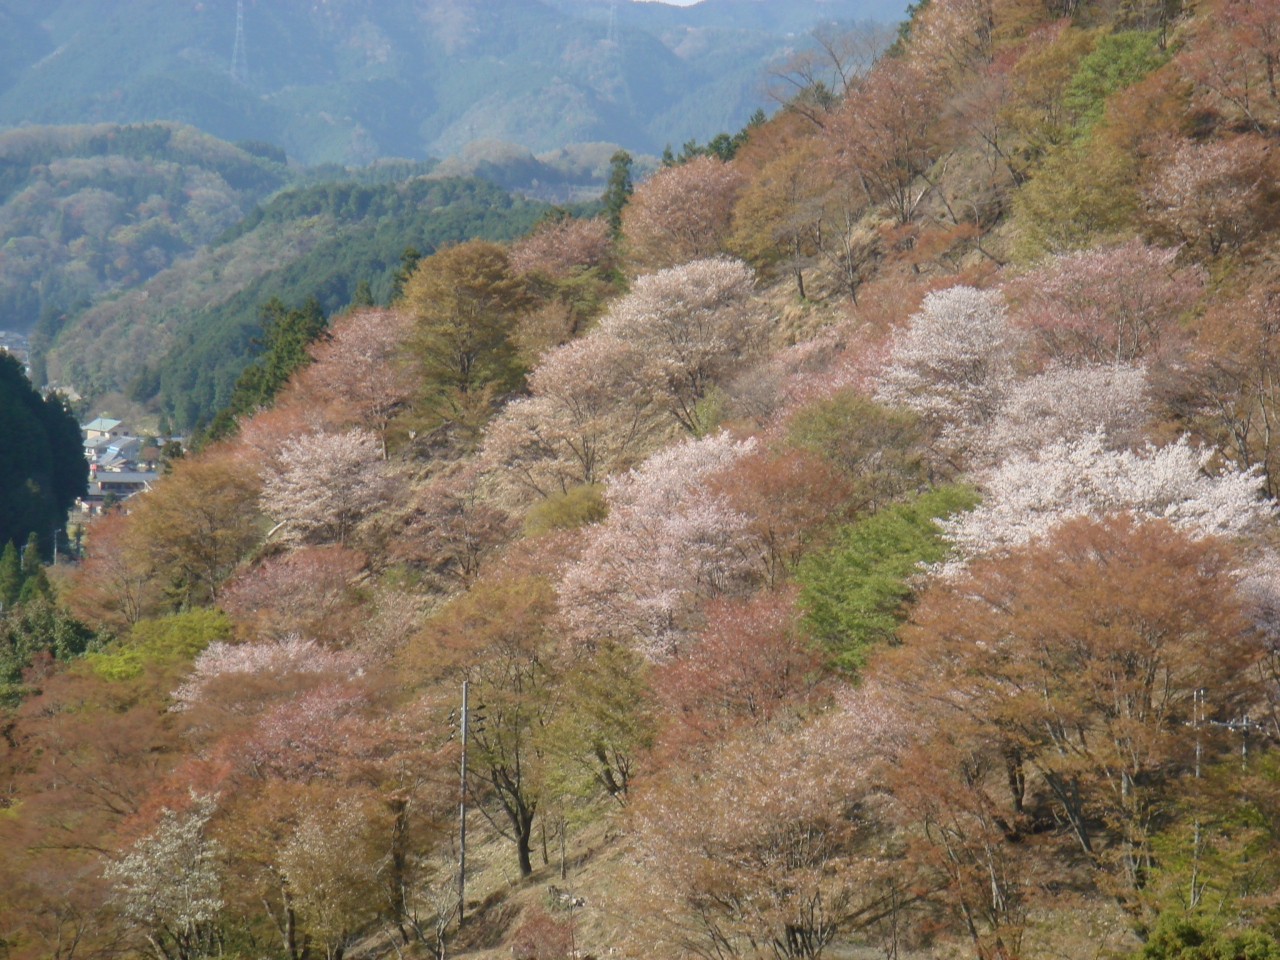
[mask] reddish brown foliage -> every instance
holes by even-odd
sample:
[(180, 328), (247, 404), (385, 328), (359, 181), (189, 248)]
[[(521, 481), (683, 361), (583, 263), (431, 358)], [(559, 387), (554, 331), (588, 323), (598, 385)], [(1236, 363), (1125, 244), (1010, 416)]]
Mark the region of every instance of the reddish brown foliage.
[(568, 960), (572, 955), (572, 920), (558, 920), (549, 915), (544, 909), (534, 906), (523, 918), (513, 937), (510, 949), (514, 960)]
[(654, 670), (653, 690), (670, 718), (663, 736), (666, 749), (678, 752), (707, 750), (736, 726), (765, 724), (789, 710), (802, 710), (822, 694), (822, 657), (798, 634), (792, 591), (777, 591), (745, 600), (720, 600), (707, 603), (703, 608), (708, 626), (687, 654)]
[(512, 247), (510, 254), (511, 269), (518, 274), (538, 273), (552, 279), (562, 279), (573, 274), (576, 269), (607, 265), (611, 251), (611, 240), (607, 221), (596, 219), (567, 218), (547, 222)]
[(484, 562), (516, 530), (517, 522), (506, 511), (486, 501), (479, 487), (480, 478), (473, 466), (446, 471), (418, 490), (412, 510), (405, 521), (403, 532), (392, 547), (394, 555), (423, 565), (444, 583), (468, 587), (479, 575)]
[(711, 478), (708, 485), (711, 494), (724, 496), (731, 508), (747, 516), (744, 532), (750, 541), (751, 559), (762, 581), (770, 588), (779, 585), (807, 550), (819, 540), (824, 529), (841, 515), (850, 497), (849, 485), (834, 469), (818, 457), (801, 451), (788, 450), (777, 455), (763, 450), (746, 456), (727, 470)]
[[(1230, 598), (1234, 558), (1221, 544), (1177, 532), (1164, 521), (1140, 523), (1122, 514), (1106, 518), (1068, 520), (1046, 538), (996, 559), (976, 562), (959, 581), (943, 581), (923, 595), (898, 648), (885, 652), (878, 665), (906, 693), (910, 707), (933, 722), (941, 756), (952, 755), (971, 781), (980, 774), (1003, 786), (986, 786), (1004, 819), (990, 822), (1009, 832), (1022, 820), (1070, 826), (1063, 838), (1131, 910), (1151, 853), (1151, 840), (1181, 780), (1193, 773), (1198, 744), (1208, 757), (1225, 745), (1224, 730), (1205, 722), (1233, 719), (1253, 697), (1251, 666), (1261, 654), (1260, 642)], [(1200, 689), (1214, 692), (1196, 707)], [(941, 777), (937, 789), (951, 789)]]
[(88, 622), (101, 623), (116, 629), (124, 629), (153, 612), (161, 597), (141, 536), (123, 510), (113, 510), (95, 519), (89, 527), (85, 548), (85, 559), (75, 571), (66, 600), (74, 613)]
[(236, 578), (224, 591), (218, 605), (239, 622), (240, 629), (248, 636), (270, 637), (295, 632), (320, 640), (332, 642), (343, 639), (353, 626), (356, 613), (350, 593), (350, 587), (366, 566), (367, 560), (363, 554), (335, 544), (301, 549), (287, 555), (272, 558)]
[(700, 157), (687, 163), (659, 171), (639, 186), (623, 214), (623, 230), (628, 242), (630, 256), (642, 267), (656, 269), (714, 256), (722, 251), (730, 229), (733, 205), (745, 181), (735, 167), (712, 157)]
[(881, 60), (839, 115), (832, 136), (842, 149), (837, 165), (841, 174), (860, 182), (872, 203), (885, 205), (893, 218), (903, 225), (911, 221), (930, 188), (919, 179), (936, 157), (937, 146), (933, 136), (937, 89), (926, 74), (903, 59), (887, 58)]

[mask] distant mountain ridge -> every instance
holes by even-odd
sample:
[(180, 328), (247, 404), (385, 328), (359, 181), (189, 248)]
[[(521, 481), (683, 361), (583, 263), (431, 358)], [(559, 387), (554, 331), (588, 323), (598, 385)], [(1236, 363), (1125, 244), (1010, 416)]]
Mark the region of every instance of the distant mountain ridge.
[(333, 0), (318, 5), (300, 0), (246, 0), (244, 20), (248, 73), (240, 82), (229, 75), (235, 35), (235, 0), (0, 0), (0, 126), (162, 120), (185, 122), (227, 140), (258, 139), (279, 144), (301, 162), (364, 164), (380, 157), (422, 158), (453, 153), (474, 140), (498, 139), (543, 152), (574, 142), (617, 142), (638, 153), (736, 128), (765, 100), (760, 81), (765, 65), (794, 48), (818, 21), (873, 19), (892, 23), (903, 15), (906, 0), (708, 0), (690, 7), (620, 0), (613, 28), (607, 0)]

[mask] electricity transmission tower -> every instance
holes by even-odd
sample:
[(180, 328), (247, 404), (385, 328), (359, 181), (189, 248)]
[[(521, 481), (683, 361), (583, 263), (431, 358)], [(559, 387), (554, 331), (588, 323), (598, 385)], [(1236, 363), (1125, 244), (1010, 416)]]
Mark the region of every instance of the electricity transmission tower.
[(607, 38), (607, 42), (614, 44), (618, 43), (618, 31), (617, 12), (618, 0), (611, 0), (610, 5), (610, 12)]
[(246, 52), (244, 38), (244, 0), (237, 0), (236, 21), (236, 31), (230, 73), (232, 80), (245, 81), (248, 73)]

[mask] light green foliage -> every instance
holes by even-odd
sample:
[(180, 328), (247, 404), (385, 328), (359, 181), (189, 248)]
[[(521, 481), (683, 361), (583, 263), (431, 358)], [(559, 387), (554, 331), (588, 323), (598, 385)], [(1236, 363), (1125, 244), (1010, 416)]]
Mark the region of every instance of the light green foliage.
[(1128, 146), (1114, 141), (1103, 125), (1107, 98), (1145, 77), (1168, 59), (1154, 32), (1128, 31), (1097, 37), (1092, 50), (1082, 56), (1061, 98), (1063, 112), (1074, 138), (1058, 147), (1029, 172), (1031, 179), (1013, 198), (1018, 231), (1013, 248), (1018, 259), (1031, 262), (1045, 255), (1081, 249), (1115, 238), (1131, 230), (1139, 204), (1135, 183), (1137, 173), (1136, 160)]
[(1165, 62), (1167, 55), (1158, 47), (1158, 37), (1155, 32), (1126, 31), (1098, 38), (1092, 51), (1082, 58), (1064, 96), (1064, 105), (1076, 116), (1079, 129), (1083, 132), (1103, 117), (1106, 97), (1141, 79)]
[(226, 615), (216, 608), (201, 608), (135, 624), (128, 638), (109, 651), (91, 654), (89, 658), (93, 670), (102, 680), (122, 681), (140, 677), (148, 664), (165, 665), (191, 660), (213, 642), (232, 638), (232, 626)]
[(608, 512), (603, 486), (598, 484), (584, 484), (548, 498), (535, 505), (529, 512), (524, 523), (524, 531), (529, 537), (556, 530), (568, 530), (604, 520)]
[(638, 755), (652, 745), (656, 723), (645, 706), (649, 701), (645, 661), (632, 649), (606, 641), (566, 670), (560, 684), (566, 696), (545, 731), (547, 749), (551, 759), (548, 781), (553, 793), (588, 802), (603, 794), (621, 803), (626, 802)]
[[(1273, 805), (1276, 787), (1280, 784), (1280, 758), (1274, 751), (1258, 750), (1251, 742), (1244, 771), (1235, 748), (1219, 760), (1203, 764), (1193, 793), (1182, 798), (1175, 813), (1151, 842), (1155, 865), (1143, 892), (1150, 916), (1160, 912), (1152, 943), (1161, 936), (1172, 937), (1188, 921), (1184, 914), (1189, 892), (1195, 888), (1195, 922), (1238, 915), (1247, 905), (1271, 894), (1280, 884), (1280, 838)], [(1242, 771), (1249, 785), (1241, 790)]]
[(1161, 915), (1142, 949), (1134, 955), (1135, 960), (1280, 960), (1280, 944), (1272, 935), (1257, 929), (1229, 929), (1207, 916), (1185, 914), (1180, 910), (1171, 910)]
[(832, 654), (836, 667), (852, 672), (862, 664), (869, 645), (888, 639), (902, 619), (903, 605), (913, 593), (908, 579), (924, 565), (942, 560), (948, 548), (937, 520), (957, 512), (972, 509), (979, 501), (973, 489), (964, 486), (947, 486), (890, 507), (838, 532), (836, 545), (802, 560), (796, 577), (802, 586), (799, 599), (809, 631), (825, 650)]
[(33, 577), (41, 570), (40, 541), (39, 535), (33, 530), (28, 535), (27, 540), (22, 552), (21, 571), (24, 581)]
[(700, 438), (709, 436), (719, 432), (726, 411), (727, 397), (724, 391), (718, 386), (712, 385), (694, 405), (692, 420), (695, 425), (694, 435)]
[(1018, 232), (1015, 242), (1015, 253), (1020, 260), (1030, 262), (1048, 253), (1060, 253), (1089, 247), (1104, 239), (1112, 239), (1131, 228), (1138, 205), (1138, 196), (1134, 185), (1135, 165), (1132, 156), (1095, 137), (1083, 142), (1067, 144), (1056, 151), (1035, 171), (1034, 178), (1015, 195), (1013, 204)]
[(921, 487), (927, 475), (927, 469), (922, 457), (922, 435), (916, 414), (908, 410), (883, 406), (854, 390), (844, 390), (827, 399), (804, 408), (791, 419), (787, 438), (795, 445), (828, 461), (848, 479), (855, 509), (873, 510), (882, 504)]

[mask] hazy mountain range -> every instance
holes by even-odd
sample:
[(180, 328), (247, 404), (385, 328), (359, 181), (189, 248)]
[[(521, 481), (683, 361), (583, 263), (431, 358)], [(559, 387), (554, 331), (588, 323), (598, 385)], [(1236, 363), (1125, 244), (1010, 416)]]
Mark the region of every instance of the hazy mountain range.
[(236, 36), (236, 0), (0, 0), (0, 126), (165, 120), (185, 122), (227, 140), (259, 139), (278, 144), (302, 163), (337, 162), (356, 165), (387, 156), (414, 158), (453, 153), (473, 140), (500, 139), (545, 152), (574, 142), (611, 141), (642, 152), (740, 127), (755, 108), (767, 102), (761, 80), (767, 64), (795, 49), (818, 22), (872, 19), (890, 23), (902, 17), (906, 0), (707, 0), (690, 7), (627, 0), (579, 0), (244, 0), (242, 57), (231, 75)]

